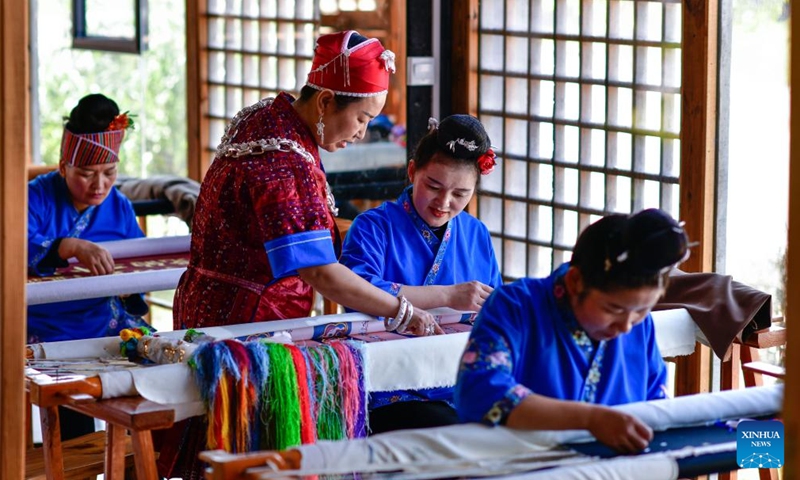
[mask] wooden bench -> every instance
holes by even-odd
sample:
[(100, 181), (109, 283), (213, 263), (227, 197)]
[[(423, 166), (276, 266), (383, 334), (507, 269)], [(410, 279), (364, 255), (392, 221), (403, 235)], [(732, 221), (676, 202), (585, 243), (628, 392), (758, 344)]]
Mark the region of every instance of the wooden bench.
[(40, 454), (44, 457), (42, 463), (48, 480), (64, 480), (75, 477), (67, 476), (66, 462), (72, 461), (60, 439), (60, 425), (58, 407), (64, 406), (83, 414), (106, 422), (106, 431), (98, 432), (104, 441), (95, 444), (101, 446), (105, 457), (101, 464), (105, 480), (123, 480), (131, 454), (137, 480), (158, 480), (156, 465), (157, 454), (154, 450), (151, 430), (169, 428), (174, 424), (175, 410), (171, 407), (155, 403), (140, 397), (124, 397), (97, 401), (102, 388), (97, 377), (66, 376), (61, 379), (39, 374), (34, 376), (26, 376), (26, 388), (31, 404), (39, 407), (41, 419), (43, 442)]

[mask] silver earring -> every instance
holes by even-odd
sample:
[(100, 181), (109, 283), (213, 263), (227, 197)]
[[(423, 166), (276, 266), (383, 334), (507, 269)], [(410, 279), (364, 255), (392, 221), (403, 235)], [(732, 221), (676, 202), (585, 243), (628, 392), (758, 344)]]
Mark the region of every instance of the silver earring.
[(321, 145), (324, 145), (324, 129), (325, 125), (322, 120), (324, 115), (320, 115), (318, 122), (316, 123), (317, 133), (319, 137), (319, 141)]

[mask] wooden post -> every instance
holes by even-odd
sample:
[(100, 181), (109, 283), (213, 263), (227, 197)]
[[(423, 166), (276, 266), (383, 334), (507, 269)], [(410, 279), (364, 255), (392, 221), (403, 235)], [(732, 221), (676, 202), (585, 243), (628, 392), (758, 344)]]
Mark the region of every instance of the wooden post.
[(783, 478), (790, 479), (800, 478), (800, 425), (800, 410), (797, 405), (800, 400), (800, 298), (796, 295), (800, 290), (800, 146), (795, 139), (800, 139), (800, 71), (800, 15), (791, 15), (791, 88), (792, 92), (790, 104), (791, 128), (790, 164), (789, 169), (789, 217), (788, 221), (787, 276), (786, 292), (796, 292), (787, 294), (787, 305), (785, 314), (787, 331), (786, 370), (783, 416), (785, 427), (785, 474)]
[(188, 153), (187, 157), (188, 177), (201, 182), (209, 166), (209, 155), (206, 149), (209, 140), (207, 115), (208, 109), (207, 58), (207, 33), (206, 0), (186, 0), (186, 65), (187, 97), (187, 117)]
[[(718, 0), (686, 0), (683, 5), (681, 158), (680, 185), (680, 219), (686, 222), (686, 230), (691, 240), (700, 242), (699, 246), (692, 249), (691, 257), (680, 267), (688, 272), (710, 272), (713, 268), (714, 243), (716, 146), (717, 82)], [(711, 354), (709, 348), (700, 344), (693, 355), (678, 358), (676, 370), (676, 395), (680, 395), (710, 391)]]
[[(451, 102), (453, 113), (465, 113), (477, 115), (478, 109), (478, 71), (479, 57), (478, 52), (479, 30), (479, 0), (465, 0), (452, 3), (452, 47), (450, 67), (451, 71)], [(477, 195), (474, 195), (467, 207), (467, 212), (472, 215), (478, 217)]]
[(479, 4), (478, 0), (466, 0), (453, 3), (452, 47), (450, 67), (452, 71), (451, 100), (453, 113), (465, 113), (476, 115), (478, 108), (478, 76)]
[(23, 479), (25, 466), (25, 414), (24, 371), (26, 315), (24, 302), (25, 294), (27, 246), (26, 240), (27, 198), (26, 164), (30, 163), (30, 123), (29, 3), (4, 1), (0, 6), (0, 92), (0, 205), (0, 370), (2, 377), (0, 384), (0, 478), (10, 480)]

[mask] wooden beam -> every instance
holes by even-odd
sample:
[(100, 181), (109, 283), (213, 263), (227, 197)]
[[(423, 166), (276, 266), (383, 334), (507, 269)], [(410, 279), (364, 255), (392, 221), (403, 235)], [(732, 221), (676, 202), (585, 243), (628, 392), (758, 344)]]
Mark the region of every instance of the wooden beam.
[[(790, 103), (791, 130), (790, 141), (788, 242), (787, 253), (787, 279), (786, 292), (800, 292), (800, 146), (794, 139), (800, 139), (800, 65), (800, 15), (791, 15), (791, 59), (790, 85), (792, 93)], [(800, 478), (800, 421), (800, 411), (797, 407), (800, 402), (800, 299), (796, 293), (787, 295), (787, 304), (785, 313), (787, 333), (787, 345), (785, 361), (786, 369), (783, 416), (785, 428), (785, 474), (782, 478), (791, 479)]]
[(209, 154), (206, 150), (209, 140), (207, 112), (208, 114), (207, 53), (207, 32), (206, 1), (202, 0), (186, 0), (186, 48), (187, 60), (186, 64), (187, 96), (187, 117), (188, 153), (187, 158), (188, 176), (194, 180), (201, 181), (210, 164)]
[[(718, 55), (717, 49), (718, 33), (717, 20), (719, 4), (717, 0), (685, 0), (683, 4), (681, 157), (680, 186), (680, 219), (686, 222), (686, 230), (691, 240), (700, 242), (699, 246), (692, 249), (691, 257), (680, 267), (687, 272), (709, 272), (713, 270), (715, 211), (714, 207), (716, 159), (717, 73)], [(707, 346), (698, 345), (696, 352), (688, 357), (679, 357), (676, 370), (676, 395), (710, 391), (711, 356)]]
[(3, 2), (0, 6), (0, 87), (1, 91), (0, 114), (0, 371), (2, 375), (0, 382), (0, 478), (14, 480), (23, 479), (25, 467), (25, 412), (24, 373), (26, 314), (24, 300), (25, 294), (27, 249), (26, 234), (27, 189), (26, 168), (30, 155), (30, 78), (29, 35), (29, 2)]

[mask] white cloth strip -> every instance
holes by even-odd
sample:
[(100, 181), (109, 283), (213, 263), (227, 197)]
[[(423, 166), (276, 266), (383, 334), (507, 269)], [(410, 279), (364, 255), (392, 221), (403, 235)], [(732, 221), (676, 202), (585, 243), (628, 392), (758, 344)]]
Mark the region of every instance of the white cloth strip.
[(691, 317), (686, 309), (681, 308), (651, 312), (652, 316), (656, 335), (656, 340), (662, 357), (674, 357), (692, 354), (694, 352), (700, 330)]
[(182, 267), (168, 269), (69, 279), (63, 280), (28, 283), (26, 290), (27, 306), (58, 302), (156, 291), (175, 289), (181, 276), (186, 269)]
[[(124, 240), (101, 242), (97, 242), (96, 244), (106, 249), (114, 259), (119, 259), (160, 255), (165, 255), (190, 252), (191, 235), (184, 235), (182, 236), (150, 237)], [(74, 256), (68, 260), (71, 264), (79, 262)]]
[(370, 392), (381, 392), (410, 389), (422, 389), (455, 386), (461, 357), (469, 337), (469, 332), (413, 338), (413, 341), (388, 341), (368, 343), (364, 344), (365, 387)]

